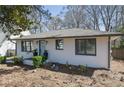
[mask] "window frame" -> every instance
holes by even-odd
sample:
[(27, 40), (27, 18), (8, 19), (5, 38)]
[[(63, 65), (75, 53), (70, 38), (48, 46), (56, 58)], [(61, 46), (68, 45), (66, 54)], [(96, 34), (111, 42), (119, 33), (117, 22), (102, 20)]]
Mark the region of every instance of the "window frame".
[[(64, 39), (57, 39), (56, 38), (55, 43), (56, 50), (64, 50)], [(63, 41), (63, 48), (61, 49), (62, 48), (57, 48), (57, 41), (58, 41), (61, 40)]]
[[(28, 52), (32, 52), (32, 42), (30, 41), (21, 41), (21, 51), (24, 52)], [(29, 48), (30, 46), (30, 50), (28, 51), (27, 48), (27, 42), (31, 43), (30, 44)]]
[[(97, 46), (96, 42), (96, 38), (89, 38), (87, 39), (75, 39), (75, 55), (81, 55), (92, 56), (96, 56)], [(89, 54), (85, 51), (87, 51), (86, 48), (87, 47), (86, 42), (88, 40), (95, 40), (95, 54)], [(78, 48), (77, 44), (78, 42), (77, 41), (80, 40), (84, 40), (85, 44), (85, 49), (84, 54), (80, 53), (78, 53), (78, 49), (76, 48)]]

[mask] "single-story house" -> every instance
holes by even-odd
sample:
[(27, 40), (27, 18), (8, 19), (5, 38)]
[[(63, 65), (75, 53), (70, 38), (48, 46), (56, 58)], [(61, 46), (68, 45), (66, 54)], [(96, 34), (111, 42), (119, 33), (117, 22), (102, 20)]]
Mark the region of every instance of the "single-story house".
[[(99, 68), (110, 68), (110, 44), (112, 37), (117, 36), (123, 35), (122, 33), (118, 32), (112, 32), (98, 31), (92, 30), (74, 29), (67, 29), (65, 30), (60, 30), (56, 31), (44, 32), (40, 34), (36, 34), (25, 36), (24, 36), (17, 38), (13, 38), (13, 40), (16, 40), (16, 52), (17, 56), (22, 56), (25, 58), (31, 58), (33, 55), (32, 50), (37, 49), (39, 55), (43, 55), (45, 49), (46, 50), (48, 51), (48, 62), (58, 62), (64, 64), (65, 64), (68, 62), (69, 64), (78, 65), (86, 65), (90, 67)], [(31, 64), (30, 61), (24, 61), (25, 64)]]

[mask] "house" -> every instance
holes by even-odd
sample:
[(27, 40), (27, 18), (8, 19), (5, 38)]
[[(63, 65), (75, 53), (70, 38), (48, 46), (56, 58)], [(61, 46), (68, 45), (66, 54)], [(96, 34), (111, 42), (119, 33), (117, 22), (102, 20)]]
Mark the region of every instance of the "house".
[(15, 49), (15, 44), (9, 41), (9, 39), (8, 41), (6, 36), (7, 34), (2, 32), (1, 30), (0, 32), (0, 56), (5, 56), (7, 52), (7, 50), (10, 50), (8, 49), (13, 50)]
[[(39, 34), (35, 34), (26, 36), (23, 36), (19, 38), (14, 38), (11, 40), (17, 40), (16, 47), (17, 56), (24, 57), (25, 59), (32, 58), (33, 55), (32, 50), (37, 49), (39, 55), (43, 55), (45, 49), (46, 50), (48, 51), (48, 62), (58, 62), (64, 64), (65, 64), (68, 62), (69, 64), (78, 65), (86, 65), (90, 67), (99, 68), (110, 68), (110, 43), (112, 39), (112, 37), (116, 36), (123, 35), (122, 33), (118, 32), (104, 32), (92, 30), (74, 29), (68, 29), (64, 30), (61, 30), (48, 32), (44, 32)], [(32, 65), (31, 61), (24, 61), (25, 65), (26, 64)]]
[[(8, 40), (7, 36), (6, 38), (7, 33), (3, 33), (0, 29), (0, 56), (7, 56), (11, 55), (12, 52), (14, 54), (15, 49), (16, 49), (15, 45), (15, 41), (11, 42), (12, 41)], [(25, 31), (20, 33), (23, 35), (30, 35), (30, 32), (29, 31)], [(15, 36), (11, 35), (11, 38), (18, 37), (20, 36)]]

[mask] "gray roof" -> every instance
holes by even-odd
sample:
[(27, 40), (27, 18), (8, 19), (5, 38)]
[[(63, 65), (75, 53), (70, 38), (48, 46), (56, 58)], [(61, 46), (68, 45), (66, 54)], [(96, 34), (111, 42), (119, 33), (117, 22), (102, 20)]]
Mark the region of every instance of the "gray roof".
[(65, 38), (80, 37), (89, 37), (104, 36), (113, 36), (124, 35), (123, 33), (119, 32), (110, 32), (102, 31), (90, 30), (76, 29), (65, 29), (63, 30), (51, 31), (47, 32), (43, 32), (39, 34), (34, 34), (20, 37), (16, 38), (12, 38), (13, 40), (24, 39), (43, 39), (58, 38), (64, 38), (65, 36)]

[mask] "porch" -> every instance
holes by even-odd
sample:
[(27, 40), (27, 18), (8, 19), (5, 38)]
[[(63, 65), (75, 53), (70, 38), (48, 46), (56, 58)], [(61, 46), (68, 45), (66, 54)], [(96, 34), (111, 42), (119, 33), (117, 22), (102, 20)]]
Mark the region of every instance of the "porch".
[(46, 49), (47, 41), (43, 40), (18, 40), (16, 46), (16, 55), (20, 57), (24, 57), (22, 58), (26, 60), (26, 61), (30, 60), (33, 56), (33, 53), (35, 49), (37, 51), (37, 55), (43, 55), (43, 54)]

